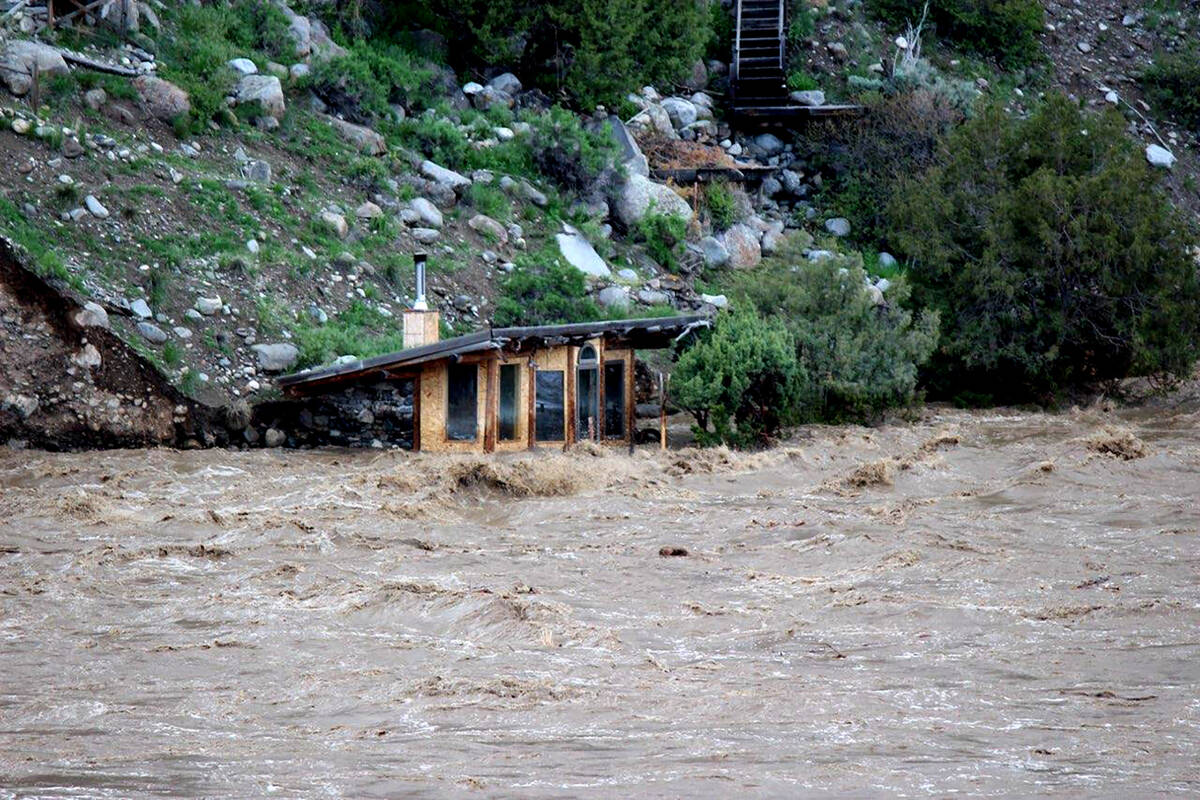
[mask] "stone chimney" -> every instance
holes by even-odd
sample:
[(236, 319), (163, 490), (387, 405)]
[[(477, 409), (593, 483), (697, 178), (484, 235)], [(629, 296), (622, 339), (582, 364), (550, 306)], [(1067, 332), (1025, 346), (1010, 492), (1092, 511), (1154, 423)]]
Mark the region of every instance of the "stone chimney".
[(416, 277), (415, 299), (411, 308), (403, 312), (403, 344), (405, 349), (436, 343), (439, 339), (440, 313), (430, 309), (426, 297), (426, 253), (418, 252), (413, 255)]

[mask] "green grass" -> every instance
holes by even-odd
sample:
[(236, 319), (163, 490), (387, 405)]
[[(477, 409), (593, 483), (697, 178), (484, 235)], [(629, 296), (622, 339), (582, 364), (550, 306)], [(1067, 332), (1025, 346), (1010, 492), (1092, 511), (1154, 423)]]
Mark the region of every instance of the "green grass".
[(58, 241), (48, 239), (45, 233), (29, 222), (22, 209), (5, 196), (0, 193), (0, 229), (28, 254), (28, 263), (37, 274), (45, 278), (64, 282), (77, 290), (84, 290), (82, 277), (71, 272), (64, 261), (58, 254)]

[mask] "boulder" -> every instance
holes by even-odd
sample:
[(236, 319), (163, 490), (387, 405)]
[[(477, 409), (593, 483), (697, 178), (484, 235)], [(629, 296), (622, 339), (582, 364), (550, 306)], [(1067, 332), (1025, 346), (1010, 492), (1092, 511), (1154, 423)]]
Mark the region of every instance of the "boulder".
[(769, 255), (777, 252), (782, 245), (786, 236), (782, 224), (777, 226), (773, 226), (762, 235), (760, 243), (760, 248), (763, 255)]
[(515, 96), (522, 91), (523, 86), (521, 82), (515, 75), (510, 72), (506, 72), (495, 77), (489, 82), (488, 86), (511, 96)]
[(679, 97), (669, 97), (663, 101), (661, 105), (666, 111), (675, 129), (680, 131), (696, 122), (698, 118), (698, 111), (695, 105), (689, 100)]
[(158, 327), (152, 323), (147, 321), (140, 321), (136, 327), (141, 336), (152, 344), (161, 344), (167, 341), (167, 334)]
[(630, 127), (652, 134), (664, 136), (668, 138), (677, 139), (678, 135), (665, 108), (657, 103), (649, 102), (635, 95), (629, 95), (630, 99), (639, 98), (636, 103), (642, 110), (628, 122)]
[(846, 218), (833, 218), (826, 221), (824, 226), (827, 231), (837, 237), (844, 237), (849, 235), (851, 231), (851, 224)]
[(97, 327), (105, 329), (110, 329), (110, 323), (108, 315), (104, 308), (93, 301), (87, 301), (82, 308), (75, 312), (74, 319), (76, 325), (82, 328), (91, 327)]
[(89, 213), (94, 217), (101, 220), (106, 219), (111, 215), (108, 209), (94, 196), (89, 194), (84, 198), (84, 203)]
[(754, 137), (751, 141), (752, 149), (760, 153), (766, 157), (776, 156), (782, 152), (785, 146), (783, 141), (778, 137), (770, 133), (763, 133)]
[(344, 139), (352, 144), (361, 152), (367, 155), (374, 156), (383, 155), (388, 151), (385, 137), (370, 128), (333, 117), (327, 117), (331, 124)]
[(704, 259), (705, 266), (711, 268), (722, 267), (729, 263), (730, 259), (730, 254), (728, 250), (722, 242), (713, 236), (706, 236), (701, 240), (700, 245), (701, 252)]
[(195, 310), (204, 316), (213, 316), (219, 313), (223, 307), (223, 302), (218, 295), (213, 297), (198, 297), (194, 305)]
[(823, 106), (826, 102), (826, 98), (824, 92), (820, 90), (809, 90), (805, 91), (794, 91), (788, 96), (792, 101), (803, 106)]
[(755, 266), (762, 260), (759, 233), (744, 223), (737, 223), (723, 234), (723, 244), (730, 254), (729, 265), (736, 269), (743, 269)]
[(84, 93), (84, 103), (89, 109), (97, 111), (101, 109), (108, 101), (108, 96), (106, 91), (101, 88), (93, 88)]
[(647, 289), (642, 289), (637, 292), (637, 297), (638, 301), (646, 305), (665, 305), (669, 304), (671, 299), (669, 294), (661, 290)]
[(417, 227), (412, 229), (411, 234), (414, 239), (419, 243), (424, 244), (431, 244), (437, 241), (440, 237), (440, 231), (433, 228)]
[(629, 291), (626, 287), (618, 286), (608, 286), (601, 290), (597, 296), (597, 301), (602, 307), (610, 308), (627, 309), (630, 304), (630, 296)]
[(423, 176), (437, 184), (451, 188), (457, 193), (463, 191), (472, 184), (470, 179), (452, 170), (440, 166), (429, 160), (424, 160), (420, 166), (420, 171)]
[(251, 349), (256, 355), (259, 368), (267, 372), (283, 372), (295, 365), (299, 357), (299, 350), (295, 345), (287, 343), (254, 344)]
[(1145, 154), (1147, 161), (1154, 167), (1171, 170), (1177, 158), (1167, 149), (1156, 144), (1152, 144), (1146, 147)]
[(893, 269), (898, 267), (898, 260), (891, 254), (887, 252), (881, 252), (879, 255), (879, 263), (881, 267), (888, 269)]
[(441, 228), (444, 223), (444, 217), (440, 210), (429, 200), (425, 198), (419, 197), (410, 202), (410, 207), (416, 214), (419, 221), (423, 222), (427, 226), (431, 228)]
[(234, 100), (237, 105), (257, 105), (261, 113), (279, 120), (284, 116), (286, 109), (286, 102), (281, 82), (278, 77), (271, 75), (255, 75), (243, 76), (235, 89)]
[(87, 343), (78, 351), (72, 357), (72, 361), (77, 365), (84, 368), (89, 369), (98, 367), (102, 365), (102, 356), (96, 347), (92, 343)]
[(470, 97), (475, 108), (483, 112), (495, 107), (512, 109), (515, 105), (515, 99), (509, 94), (491, 86), (486, 86)]
[(483, 214), (477, 214), (468, 221), (468, 226), (480, 234), (501, 244), (507, 243), (508, 239), (508, 235), (505, 227), (495, 220)]
[(383, 216), (383, 211), (381, 207), (373, 202), (366, 201), (357, 207), (355, 215), (358, 219), (365, 220), (371, 220), (379, 218)]
[(286, 434), (279, 430), (273, 427), (267, 429), (264, 435), (263, 440), (266, 447), (271, 448), (275, 448), (280, 447), (286, 443), (287, 439)]
[(129, 304), (129, 309), (132, 314), (140, 320), (149, 319), (153, 317), (153, 313), (147, 302), (141, 298), (137, 298)]
[(560, 252), (565, 260), (574, 267), (587, 275), (597, 278), (607, 278), (611, 276), (611, 270), (587, 239), (577, 230), (571, 226), (564, 224), (564, 232), (557, 234), (556, 239)]
[(683, 198), (666, 185), (654, 182), (642, 175), (632, 174), (621, 187), (617, 200), (615, 210), (617, 218), (627, 227), (632, 227), (642, 220), (652, 209), (657, 213), (680, 216), (690, 220), (692, 216), (691, 205)]
[(714, 295), (706, 294), (701, 294), (700, 297), (701, 301), (717, 308), (726, 308), (729, 304), (727, 297), (723, 294)]
[(247, 58), (236, 58), (227, 62), (227, 66), (243, 76), (250, 75), (258, 74), (258, 69), (255, 63), (251, 60)]
[(335, 234), (339, 239), (343, 239), (348, 235), (349, 231), (348, 223), (343, 215), (331, 210), (326, 210), (321, 212), (318, 219), (321, 224), (327, 229)]
[(32, 76), (36, 66), (39, 76), (67, 75), (70, 71), (60, 52), (56, 48), (42, 43), (24, 40), (11, 40), (5, 45), (3, 53), (0, 57), (0, 79), (3, 79), (11, 93), (17, 96), (25, 96), (32, 88), (33, 83)]
[(132, 81), (139, 98), (141, 106), (148, 114), (160, 120), (169, 122), (180, 116), (190, 113), (190, 101), (187, 93), (173, 83), (151, 75), (142, 75)]

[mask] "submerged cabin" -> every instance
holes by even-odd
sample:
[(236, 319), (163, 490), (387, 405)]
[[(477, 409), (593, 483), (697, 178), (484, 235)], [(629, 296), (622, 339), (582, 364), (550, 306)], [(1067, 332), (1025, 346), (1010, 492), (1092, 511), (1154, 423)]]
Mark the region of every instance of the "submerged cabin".
[(419, 272), (417, 302), (404, 315), (404, 349), (398, 352), (285, 376), (277, 382), (287, 397), (298, 399), (355, 391), (356, 387), (369, 387), (375, 396), (392, 391), (411, 402), (411, 449), (438, 452), (496, 452), (547, 446), (561, 447), (585, 440), (630, 445), (635, 437), (634, 367), (637, 349), (665, 348), (695, 329), (709, 326), (709, 318), (699, 315), (527, 327), (496, 328), (439, 341), (439, 314), (424, 304), (423, 277)]

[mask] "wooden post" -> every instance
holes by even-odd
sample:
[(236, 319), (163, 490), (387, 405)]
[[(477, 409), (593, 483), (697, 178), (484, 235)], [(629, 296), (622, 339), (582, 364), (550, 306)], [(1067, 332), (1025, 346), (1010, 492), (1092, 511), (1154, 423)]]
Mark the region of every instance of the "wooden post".
[(529, 389), (527, 393), (527, 426), (528, 448), (532, 450), (536, 449), (536, 382), (537, 368), (534, 358), (536, 351), (530, 353), (529, 364)]
[(636, 353), (631, 347), (625, 372), (625, 391), (624, 395), (626, 416), (625, 425), (625, 435), (628, 440), (629, 455), (633, 455), (636, 442), (636, 390), (634, 383), (636, 372), (635, 366), (636, 360)]
[(499, 360), (497, 356), (489, 359), (483, 364), (486, 371), (486, 384), (484, 410), (484, 426), (483, 449), (485, 453), (492, 453), (496, 450), (497, 434)]
[(660, 411), (660, 449), (666, 451), (668, 444), (666, 416), (667, 395), (669, 380), (669, 376), (665, 376), (660, 370), (659, 377)]
[(572, 347), (566, 347), (567, 361), (565, 379), (565, 398), (566, 410), (563, 447), (564, 451), (578, 440), (577, 407), (578, 348)]

